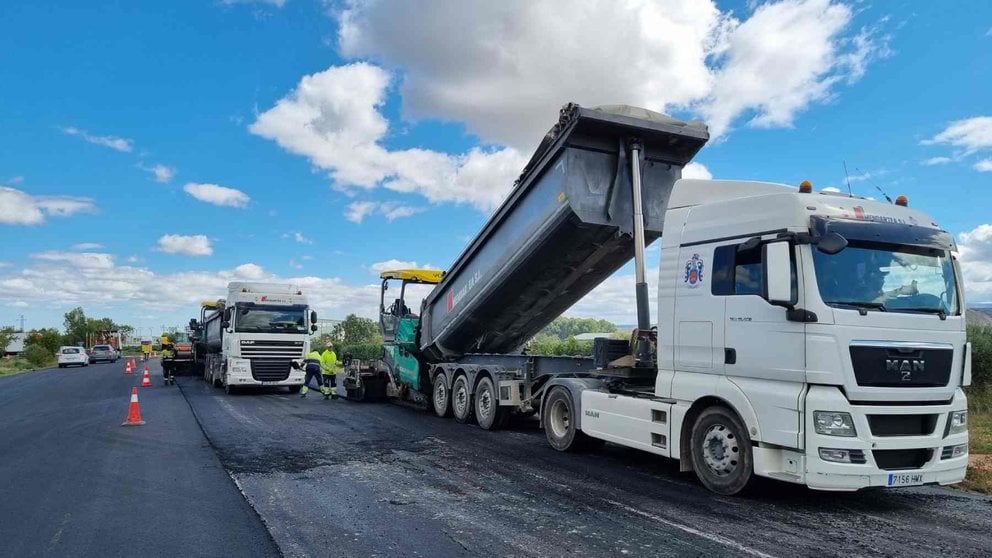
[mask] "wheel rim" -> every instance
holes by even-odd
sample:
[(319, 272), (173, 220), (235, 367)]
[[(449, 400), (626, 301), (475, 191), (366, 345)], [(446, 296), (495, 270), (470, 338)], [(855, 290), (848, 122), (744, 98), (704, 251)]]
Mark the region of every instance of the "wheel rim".
[(448, 397), (447, 388), (444, 382), (445, 378), (443, 376), (439, 376), (435, 381), (434, 388), (434, 400), (435, 408), (442, 410), (447, 406), (447, 399)]
[(484, 384), (480, 389), (478, 396), (478, 410), (479, 418), (483, 420), (488, 419), (492, 410), (492, 393), (487, 384)]
[(456, 381), (453, 403), (455, 410), (459, 416), (465, 416), (467, 408), (467, 399), (468, 401), (467, 387), (463, 381)]
[(736, 437), (732, 431), (723, 424), (714, 424), (704, 433), (702, 447), (704, 461), (711, 472), (718, 476), (723, 477), (730, 475), (736, 470), (739, 463), (739, 448)]
[(567, 435), (570, 425), (570, 412), (568, 406), (565, 401), (558, 399), (552, 405), (550, 415), (550, 424), (554, 435), (558, 438), (563, 438)]

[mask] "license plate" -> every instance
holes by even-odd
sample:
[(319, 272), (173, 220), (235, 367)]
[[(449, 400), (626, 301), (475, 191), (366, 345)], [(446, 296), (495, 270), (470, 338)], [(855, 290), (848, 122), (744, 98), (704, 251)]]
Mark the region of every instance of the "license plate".
[(899, 486), (911, 486), (923, 484), (923, 473), (900, 473), (898, 474), (889, 474), (888, 479), (888, 486), (892, 487)]

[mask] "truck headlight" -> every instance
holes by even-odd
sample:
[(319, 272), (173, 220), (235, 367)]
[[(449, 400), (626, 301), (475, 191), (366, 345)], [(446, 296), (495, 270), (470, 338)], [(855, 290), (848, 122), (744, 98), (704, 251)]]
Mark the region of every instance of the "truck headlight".
[(849, 437), (854, 437), (857, 435), (853, 420), (850, 414), (846, 412), (814, 411), (814, 425), (816, 433), (825, 435)]
[(953, 411), (949, 414), (948, 423), (948, 435), (958, 434), (967, 431), (967, 410), (961, 410), (959, 411)]
[(243, 359), (230, 359), (231, 373), (241, 373), (245, 374), (250, 373), (250, 361)]

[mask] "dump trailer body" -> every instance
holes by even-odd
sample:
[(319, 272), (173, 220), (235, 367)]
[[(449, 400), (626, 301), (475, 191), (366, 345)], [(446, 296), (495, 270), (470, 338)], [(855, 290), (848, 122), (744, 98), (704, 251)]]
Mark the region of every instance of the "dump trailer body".
[(704, 125), (675, 120), (660, 114), (624, 106), (590, 109), (567, 104), (557, 125), (551, 130), (519, 178), (514, 189), (424, 302), (421, 312), (420, 349), (424, 358), (430, 362), (451, 361), (467, 353), (515, 353), (534, 335), (634, 257), (632, 193), (630, 187), (630, 141), (640, 142), (643, 205), (646, 242), (651, 242), (661, 236), (669, 195), (683, 168), (709, 138)]

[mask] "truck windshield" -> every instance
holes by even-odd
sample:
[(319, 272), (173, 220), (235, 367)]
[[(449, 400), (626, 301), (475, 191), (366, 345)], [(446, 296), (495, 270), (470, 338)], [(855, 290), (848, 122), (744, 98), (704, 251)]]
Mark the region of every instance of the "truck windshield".
[(813, 249), (813, 258), (820, 295), (825, 303), (834, 307), (910, 313), (925, 313), (958, 315), (959, 308), (954, 269), (949, 252), (935, 248), (859, 242), (852, 242), (837, 254), (829, 255)]
[(244, 305), (238, 304), (235, 320), (235, 331), (240, 332), (263, 333), (304, 333), (308, 331), (306, 325), (306, 306), (270, 306)]

